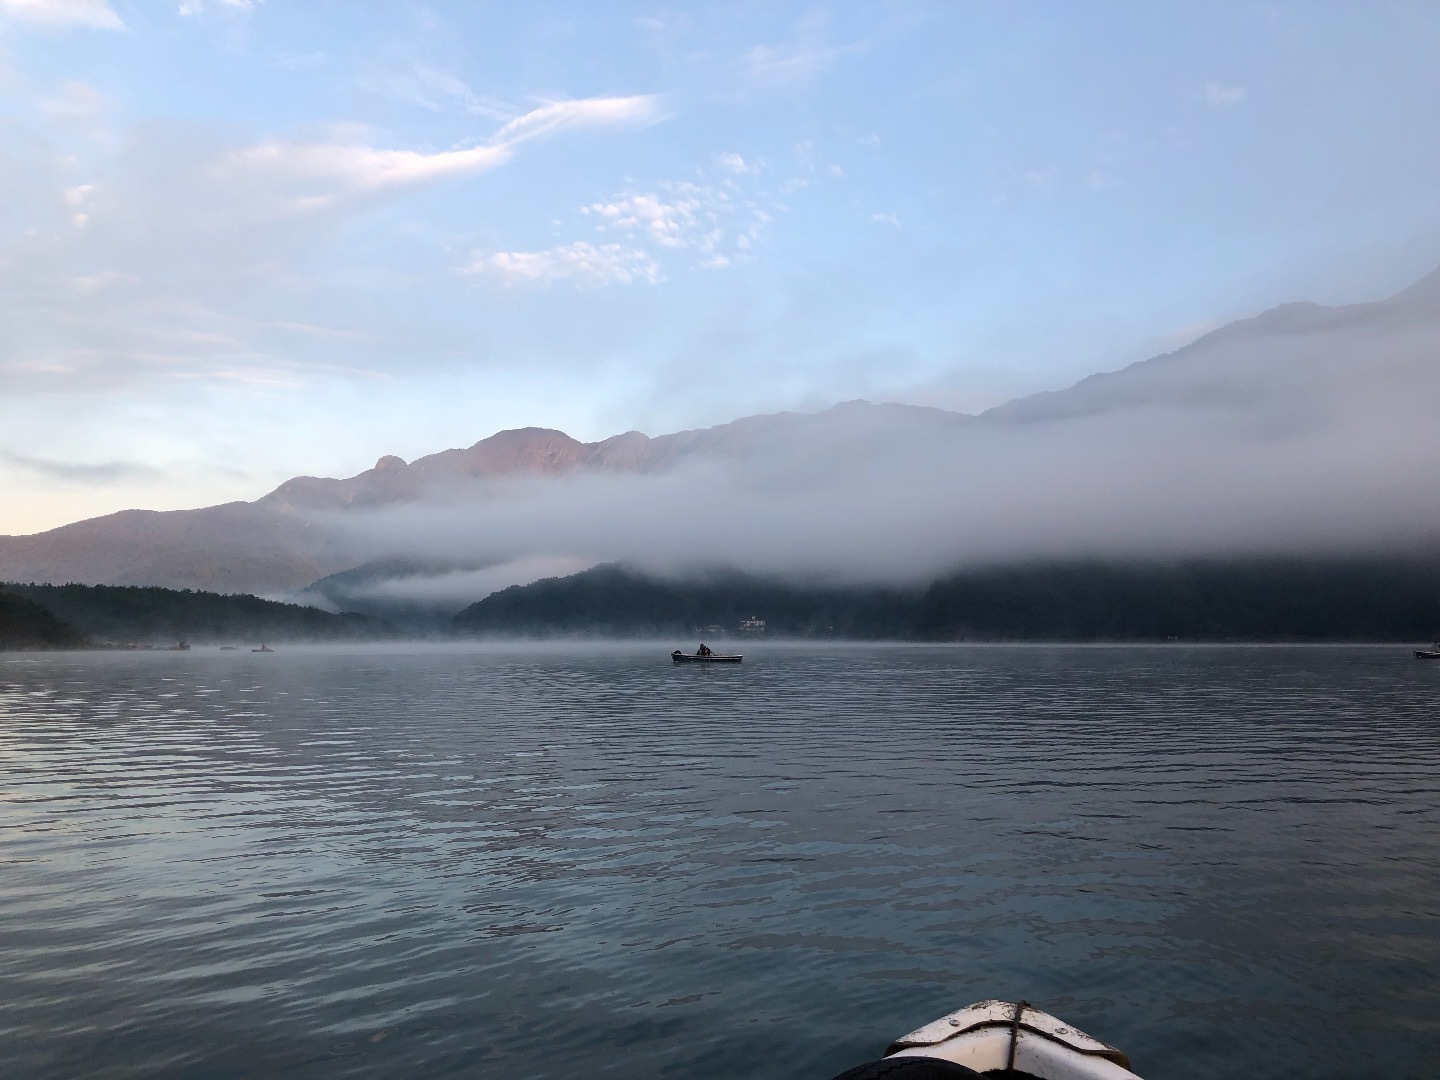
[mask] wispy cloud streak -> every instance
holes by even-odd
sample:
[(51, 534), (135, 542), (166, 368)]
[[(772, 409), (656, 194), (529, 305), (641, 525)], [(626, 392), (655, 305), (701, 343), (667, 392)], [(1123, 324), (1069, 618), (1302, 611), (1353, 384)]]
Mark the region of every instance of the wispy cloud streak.
[(101, 487), (120, 481), (151, 480), (161, 478), (162, 472), (150, 466), (131, 462), (80, 463), (57, 461), (0, 449), (0, 461), (42, 478), (63, 483)]
[(595, 287), (610, 284), (626, 284), (636, 281), (655, 283), (662, 279), (659, 267), (645, 252), (615, 244), (594, 245), (581, 241), (534, 252), (501, 252), (479, 256), (465, 269), (467, 273), (494, 277), (509, 285), (524, 284), (546, 286), (558, 281), (571, 280), (581, 286)]
[(0, 18), (49, 29), (87, 28), (116, 30), (124, 28), (124, 23), (106, 0), (0, 0)]

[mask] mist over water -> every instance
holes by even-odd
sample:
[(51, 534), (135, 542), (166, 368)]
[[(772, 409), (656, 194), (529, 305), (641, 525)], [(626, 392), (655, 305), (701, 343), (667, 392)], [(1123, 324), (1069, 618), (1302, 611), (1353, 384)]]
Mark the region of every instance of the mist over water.
[(35, 1077), (243, 1076), (825, 1077), (878, 1053), (890, 1039), (971, 999), (1021, 995), (1127, 1051), (1146, 1080), (1242, 1076), (1342, 1078), (1428, 1075), (1440, 1051), (1440, 860), (1436, 860), (1440, 671), (1387, 648), (1233, 649), (754, 646), (738, 670), (673, 668), (656, 646), (289, 649), (268, 657), (214, 652), (7, 657), (0, 668), (0, 984), (7, 989), (0, 1044), (8, 1075)]

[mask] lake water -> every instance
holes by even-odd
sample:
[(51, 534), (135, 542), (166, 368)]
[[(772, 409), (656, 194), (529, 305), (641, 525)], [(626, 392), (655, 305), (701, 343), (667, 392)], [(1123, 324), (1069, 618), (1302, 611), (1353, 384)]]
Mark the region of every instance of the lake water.
[(740, 668), (673, 667), (661, 646), (285, 649), (275, 653), (0, 655), (0, 1073), (7, 1077), (657, 1077), (819, 1080), (879, 1054), (889, 1040), (973, 999), (1021, 996), (1126, 1050), (1145, 1079), (1433, 1077), (1440, 1073), (1440, 670), (1394, 648), (752, 647)]

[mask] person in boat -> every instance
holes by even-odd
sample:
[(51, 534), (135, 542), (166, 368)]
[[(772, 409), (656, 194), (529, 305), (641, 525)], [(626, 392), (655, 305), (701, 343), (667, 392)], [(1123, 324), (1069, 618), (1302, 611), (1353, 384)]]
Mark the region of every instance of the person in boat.
[(712, 655), (712, 651), (708, 646), (701, 642), (697, 651), (697, 656), (708, 656)]

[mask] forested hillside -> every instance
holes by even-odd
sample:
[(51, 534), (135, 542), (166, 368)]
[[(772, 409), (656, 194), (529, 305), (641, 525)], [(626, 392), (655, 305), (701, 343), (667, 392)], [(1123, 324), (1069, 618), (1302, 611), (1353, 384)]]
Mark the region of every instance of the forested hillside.
[(455, 626), (469, 633), (531, 635), (690, 635), (698, 628), (717, 625), (733, 631), (747, 614), (764, 618), (769, 636), (951, 641), (1424, 641), (1440, 633), (1440, 559), (1302, 559), (1294, 558), (1141, 563), (1072, 562), (969, 570), (916, 589), (801, 586), (736, 574), (713, 576), (691, 582), (667, 580), (615, 565), (499, 591), (456, 615)]
[(917, 636), (920, 592), (891, 588), (816, 588), (728, 573), (688, 582), (653, 577), (616, 565), (605, 565), (565, 578), (553, 578), (502, 590), (465, 609), (455, 617), (455, 627), (471, 633), (537, 636), (562, 635), (628, 635), (689, 634), (696, 629), (716, 625), (733, 629), (747, 616), (763, 613), (769, 634), (786, 636), (906, 639)]
[(43, 607), (84, 633), (100, 641), (166, 644), (182, 639), (196, 644), (255, 641), (310, 640), (326, 641), (386, 637), (390, 628), (382, 621), (358, 614), (334, 614), (310, 607), (275, 602), (244, 594), (232, 595), (151, 587), (9, 584), (4, 589)]
[(0, 589), (0, 650), (78, 647), (86, 643), (85, 636), (74, 627), (56, 617), (42, 606), (20, 595)]

